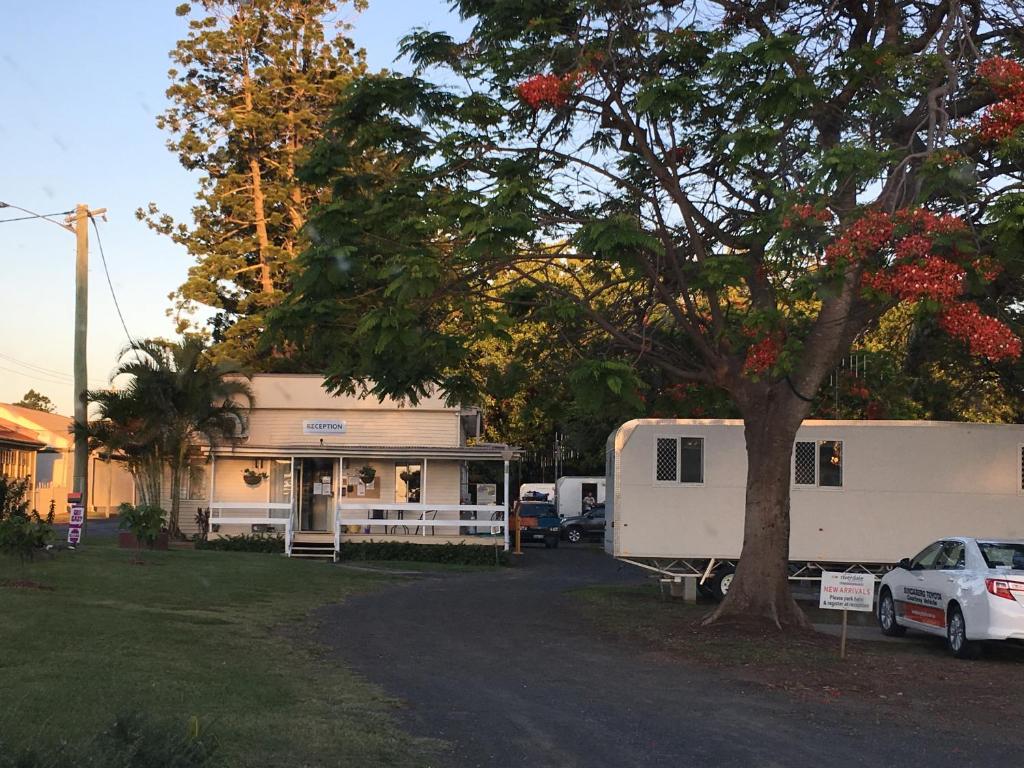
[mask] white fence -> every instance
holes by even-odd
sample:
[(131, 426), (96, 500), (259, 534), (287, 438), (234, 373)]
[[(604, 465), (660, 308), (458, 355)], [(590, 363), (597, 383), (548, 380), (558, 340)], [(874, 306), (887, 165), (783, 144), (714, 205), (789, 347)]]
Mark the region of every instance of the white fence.
[[(244, 526), (261, 525), (284, 526), (285, 530), (284, 540), (286, 554), (290, 556), (293, 536), (292, 504), (288, 502), (280, 503), (268, 502), (264, 503), (240, 502), (214, 502), (210, 507), (210, 515), (209, 524), (211, 533), (213, 525), (239, 525)], [(254, 512), (254, 515), (236, 514), (223, 515), (224, 511), (243, 512)], [(285, 514), (272, 514), (276, 511), (284, 512)]]
[[(427, 528), (490, 528), (492, 535), (504, 534), (505, 548), (508, 549), (508, 514), (505, 506), (496, 504), (445, 504), (411, 503), (341, 502), (336, 505), (334, 532), (336, 549), (340, 548), (342, 526), (379, 527), (389, 528), (400, 527), (419, 529), (422, 536), (428, 536)], [(427, 517), (432, 513), (437, 514), (444, 512), (455, 512), (458, 518), (445, 518)], [(462, 512), (476, 512), (477, 519), (461, 519)], [(361, 517), (342, 517), (345, 512), (363, 513)], [(385, 517), (370, 518), (368, 512), (383, 512)], [(479, 519), (480, 512), (488, 515), (486, 519)], [(406, 513), (412, 513), (413, 517), (407, 517)]]
[[(489, 528), (492, 535), (503, 534), (505, 550), (509, 545), (508, 511), (503, 504), (436, 504), (414, 503), (344, 502), (336, 505), (333, 529), (335, 551), (340, 549), (343, 526), (376, 527), (392, 528), (403, 527), (419, 531), (426, 538), (429, 529), (444, 528)], [(210, 506), (210, 532), (213, 526), (247, 526), (258, 525), (285, 526), (285, 553), (290, 555), (295, 528), (292, 503), (213, 502)], [(456, 513), (456, 519), (431, 517), (440, 513)], [(474, 512), (477, 519), (460, 519), (463, 512)], [(385, 517), (369, 517), (370, 513), (383, 513)], [(345, 512), (355, 513), (355, 517), (343, 517)]]

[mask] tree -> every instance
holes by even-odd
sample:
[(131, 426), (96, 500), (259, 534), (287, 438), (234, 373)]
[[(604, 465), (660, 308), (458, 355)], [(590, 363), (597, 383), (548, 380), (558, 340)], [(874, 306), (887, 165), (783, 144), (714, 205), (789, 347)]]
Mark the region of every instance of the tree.
[(190, 33), (172, 51), (171, 85), (166, 94), (172, 105), (157, 119), (158, 126), (173, 135), (167, 144), (187, 170), (201, 173), (192, 225), (175, 221), (152, 204), (136, 213), (154, 229), (184, 246), (196, 261), (178, 295), (179, 311), (200, 304), (217, 310), (211, 322), (217, 356), (251, 365), (269, 365), (267, 358), (256, 355), (255, 342), (262, 330), (265, 310), (276, 305), (291, 283), (293, 258), (307, 244), (303, 230), (310, 207), (322, 190), (297, 179), (295, 171), (312, 139), (318, 136), (336, 98), (352, 76), (363, 72), (362, 52), (353, 52), (353, 42), (341, 33), (329, 35), (327, 18), (337, 10), (337, 0), (200, 0), (177, 7), (179, 17), (197, 9), (202, 13), (189, 22)]
[(52, 401), (46, 396), (30, 388), (18, 403), (13, 405), (24, 407), (49, 413), (55, 412), (56, 408)]
[[(415, 76), (365, 76), (348, 91), (305, 173), (312, 184), (332, 184), (332, 198), (312, 222), (321, 238), (307, 250), (291, 299), (274, 320), (281, 333), (326, 363), (333, 388), (366, 387), (379, 396), (418, 396), (436, 384), (452, 399), (472, 396), (473, 345), (514, 323), (495, 288), (497, 276), (510, 272), (549, 306), (550, 316), (601, 329), (614, 343), (614, 352), (589, 361), (597, 378), (621, 382), (621, 368), (649, 365), (676, 383), (723, 391), (744, 420), (748, 464), (742, 557), (729, 594), (710, 620), (737, 619), (779, 626), (807, 626), (787, 582), (791, 456), (795, 434), (822, 386), (853, 342), (896, 305), (907, 305), (977, 356), (1006, 367), (1020, 354), (1020, 341), (994, 315), (1012, 311), (987, 286), (1021, 244), (1024, 196), (1019, 190), (1024, 91), (1018, 16), (1001, 4), (846, 0), (842, 3), (743, 1), (624, 3), (607, 0), (462, 0), (455, 5), (474, 25), (466, 40), (420, 30), (405, 40), (404, 51), (419, 68)], [(442, 86), (422, 79), (430, 67), (448, 67), (457, 75)], [(366, 158), (374, 154), (375, 175), (366, 173)], [(566, 280), (585, 288), (567, 292)]]
[(89, 399), (98, 406), (99, 417), (88, 426), (92, 442), (125, 461), (137, 483), (140, 507), (160, 506), (163, 467), (168, 467), (170, 476), (170, 505), (168, 527), (173, 536), (179, 533), (181, 486), (193, 452), (198, 447), (236, 439), (243, 429), (248, 409), (252, 402), (251, 392), (236, 366), (212, 361), (202, 340), (194, 336), (186, 336), (181, 341), (143, 340), (126, 347), (112, 375), (112, 382), (124, 377), (128, 380), (121, 388), (89, 392)]

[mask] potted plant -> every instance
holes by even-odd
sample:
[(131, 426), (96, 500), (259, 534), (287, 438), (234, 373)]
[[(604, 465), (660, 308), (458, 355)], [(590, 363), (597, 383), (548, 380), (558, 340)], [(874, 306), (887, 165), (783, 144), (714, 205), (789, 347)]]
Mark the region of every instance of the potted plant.
[(119, 535), (119, 546), (123, 548), (133, 547), (139, 552), (144, 544), (150, 549), (168, 549), (168, 533), (164, 525), (165, 511), (160, 507), (153, 505), (141, 505), (135, 506), (124, 502), (119, 509), (119, 527), (122, 531)]
[(365, 465), (359, 469), (358, 475), (360, 479), (365, 485), (369, 485), (374, 481), (376, 474), (376, 469), (369, 465)]
[(245, 468), (243, 471), (243, 479), (246, 485), (253, 487), (258, 486), (262, 481), (268, 477), (267, 473), (250, 468)]

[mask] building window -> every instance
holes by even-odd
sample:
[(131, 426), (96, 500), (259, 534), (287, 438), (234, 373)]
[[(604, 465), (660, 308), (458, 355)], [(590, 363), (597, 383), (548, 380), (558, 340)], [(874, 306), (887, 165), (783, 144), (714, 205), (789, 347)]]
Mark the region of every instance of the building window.
[(270, 503), (290, 503), (292, 498), (292, 459), (272, 459), (270, 463)]
[(793, 469), (793, 480), (795, 485), (809, 487), (843, 487), (843, 448), (842, 441), (797, 441), (794, 448)]
[(658, 437), (656, 441), (655, 454), (655, 482), (666, 483), (702, 484), (704, 480), (703, 475), (703, 438), (697, 437), (667, 438)]
[(1024, 491), (1024, 445), (1019, 448), (1020, 454), (1019, 452), (1020, 487), (1021, 491)]
[(207, 473), (205, 464), (190, 464), (187, 469), (187, 475), (183, 489), (183, 498), (189, 500), (202, 500), (208, 497)]
[(815, 486), (817, 482), (816, 461), (816, 446), (814, 442), (804, 441), (799, 441), (795, 443), (794, 460), (794, 481), (796, 485)]
[(678, 477), (678, 441), (674, 438), (657, 438), (656, 445), (656, 482), (675, 482)]

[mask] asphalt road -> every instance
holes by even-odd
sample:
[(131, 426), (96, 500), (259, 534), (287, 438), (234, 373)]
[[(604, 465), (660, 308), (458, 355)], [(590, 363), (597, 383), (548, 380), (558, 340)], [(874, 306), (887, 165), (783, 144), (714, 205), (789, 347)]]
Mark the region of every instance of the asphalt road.
[(807, 705), (779, 692), (738, 684), (711, 670), (630, 646), (601, 634), (583, 617), (565, 591), (588, 584), (627, 583), (641, 578), (596, 550), (563, 547), (557, 550), (529, 549), (520, 567), (494, 572), (426, 576), (320, 611), (319, 638), (359, 673), (406, 703), (399, 716), (410, 733), (446, 740), (452, 747), (442, 760), (423, 763), (456, 767), (695, 766), (820, 766), (952, 766), (1017, 765), (1020, 749), (1009, 744), (979, 743), (972, 735), (891, 725), (863, 704)]

